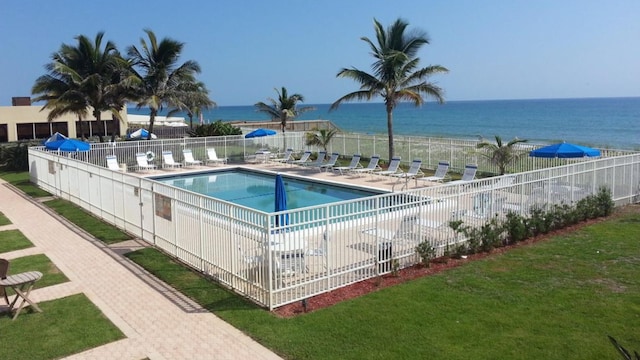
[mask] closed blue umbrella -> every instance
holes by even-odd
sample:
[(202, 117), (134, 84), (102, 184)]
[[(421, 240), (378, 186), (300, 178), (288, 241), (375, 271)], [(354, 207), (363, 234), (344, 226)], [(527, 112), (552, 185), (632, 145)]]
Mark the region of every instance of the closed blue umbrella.
[(560, 143), (551, 145), (530, 151), (530, 157), (555, 158), (570, 158), (593, 157), (601, 156), (600, 150), (574, 144), (562, 142), (564, 143)]
[(245, 135), (245, 138), (249, 138), (262, 137), (276, 134), (276, 131), (267, 129), (259, 128)]
[[(279, 174), (277, 174), (275, 180), (275, 212), (278, 212), (287, 210), (287, 196), (284, 182), (282, 176)], [(288, 214), (276, 216), (276, 226), (288, 224)]]
[(45, 143), (45, 147), (50, 150), (55, 150), (68, 152), (89, 151), (90, 149), (90, 144), (77, 139), (61, 139), (63, 140), (58, 140), (47, 142)]

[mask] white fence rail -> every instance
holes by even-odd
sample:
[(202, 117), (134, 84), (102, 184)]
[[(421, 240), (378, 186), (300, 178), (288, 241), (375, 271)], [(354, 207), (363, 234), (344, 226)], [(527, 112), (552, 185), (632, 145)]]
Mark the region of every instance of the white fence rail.
[[(429, 241), (441, 255), (445, 247), (463, 241), (447, 225), (452, 218), (461, 219), (468, 225), (481, 225), (494, 216), (501, 217), (512, 211), (525, 215), (534, 204), (572, 203), (606, 186), (611, 190), (616, 204), (637, 202), (640, 195), (640, 153), (587, 161), (562, 166), (479, 180), (463, 184), (447, 184), (271, 214), (251, 209), (129, 174), (108, 170), (102, 163), (106, 154), (115, 153), (122, 159), (138, 152), (172, 150), (178, 155), (181, 148), (202, 149), (211, 146), (221, 149), (225, 157), (252, 153), (242, 138), (215, 139), (203, 138), (196, 141), (177, 140), (128, 142), (114, 147), (96, 146), (87, 154), (64, 156), (38, 148), (29, 149), (31, 180), (53, 194), (76, 204), (99, 217), (141, 238), (213, 278), (237, 292), (270, 309), (300, 300), (417, 263), (415, 248), (420, 242)], [(263, 139), (269, 147), (280, 147), (282, 138), (270, 137)], [(204, 178), (195, 186), (215, 186), (215, 177)], [(288, 222), (275, 221), (281, 215), (288, 215)], [(295, 134), (286, 142), (295, 144)]]

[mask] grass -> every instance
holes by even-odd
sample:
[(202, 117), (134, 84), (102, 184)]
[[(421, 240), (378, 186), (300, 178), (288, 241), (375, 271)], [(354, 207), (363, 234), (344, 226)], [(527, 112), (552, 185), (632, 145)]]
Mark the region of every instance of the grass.
[(0, 226), (8, 225), (12, 223), (11, 222), (3, 213), (0, 213)]
[(0, 178), (1, 178), (15, 186), (29, 196), (37, 198), (51, 196), (49, 193), (41, 189), (32, 183), (30, 181), (30, 177), (28, 172), (20, 172), (4, 171), (0, 170)]
[(534, 245), (522, 247), (431, 276), (388, 288), (311, 313), (290, 319), (283, 319), (253, 305), (184, 268), (156, 250), (146, 249), (127, 255), (133, 260), (245, 333), (287, 358), (304, 359), (390, 359), (413, 358), (454, 359), (524, 359), (617, 358), (616, 351), (607, 338), (610, 334), (628, 349), (640, 350), (636, 323), (640, 317), (640, 282), (637, 269), (640, 264), (640, 249), (637, 245), (637, 235), (640, 231), (640, 213), (626, 215), (586, 227), (569, 235), (555, 237)]
[(19, 250), (31, 247), (33, 247), (33, 245), (19, 230), (15, 229), (11, 230), (0, 231), (0, 253), (2, 253)]
[(124, 336), (83, 293), (64, 298), (39, 303), (42, 313), (33, 312), (30, 308), (25, 309), (14, 322), (9, 316), (0, 316), (0, 345), (3, 359), (57, 359), (124, 338)]
[[(43, 277), (35, 283), (34, 289), (41, 288), (62, 283), (70, 281), (66, 277), (45, 254), (37, 254), (18, 258), (10, 260), (10, 265), (9, 274), (15, 274), (30, 271), (38, 271), (42, 273)], [(11, 289), (7, 288), (8, 293), (12, 293)]]
[(96, 238), (107, 244), (111, 244), (131, 239), (130, 235), (121, 231), (115, 227), (104, 222), (90, 214), (81, 208), (68, 201), (60, 199), (53, 200), (44, 202), (44, 204), (68, 220), (89, 233)]

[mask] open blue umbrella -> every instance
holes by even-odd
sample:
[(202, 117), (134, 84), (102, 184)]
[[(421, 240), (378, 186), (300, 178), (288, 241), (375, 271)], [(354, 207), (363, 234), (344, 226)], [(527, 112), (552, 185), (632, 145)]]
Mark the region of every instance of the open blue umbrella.
[(262, 137), (276, 134), (276, 131), (267, 129), (259, 128), (245, 135), (245, 138), (249, 138)]
[(570, 158), (593, 157), (601, 156), (600, 150), (564, 142), (562, 143), (554, 144), (531, 151), (529, 155), (532, 157), (553, 158)]
[[(287, 196), (283, 179), (281, 175), (277, 173), (275, 180), (275, 212), (278, 212), (287, 210)], [(288, 214), (276, 216), (276, 226), (288, 224)]]
[(56, 140), (45, 143), (45, 147), (50, 150), (55, 150), (68, 152), (89, 151), (91, 147), (89, 143), (76, 139), (63, 139), (61, 140)]

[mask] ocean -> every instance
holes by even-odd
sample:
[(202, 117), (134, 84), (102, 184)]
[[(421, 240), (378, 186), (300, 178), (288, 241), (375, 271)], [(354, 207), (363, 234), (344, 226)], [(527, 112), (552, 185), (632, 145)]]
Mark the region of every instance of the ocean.
[[(610, 149), (640, 149), (640, 97), (627, 98), (596, 98), (519, 100), (451, 101), (441, 105), (429, 102), (418, 108), (402, 102), (394, 111), (394, 134), (399, 135), (409, 135), (454, 138), (484, 138), (492, 140), (496, 134), (506, 141), (516, 137), (538, 143), (551, 143), (563, 141)], [(304, 106), (315, 106), (315, 110), (302, 115), (299, 119), (304, 120), (324, 119), (330, 120), (343, 131), (371, 134), (386, 134), (386, 111), (383, 103), (344, 103), (337, 110), (329, 112), (330, 104), (300, 104)], [(221, 106), (204, 113), (205, 122), (238, 120), (251, 121), (263, 121), (268, 120), (265, 114), (256, 112), (254, 106)], [(149, 111), (129, 109), (131, 113), (145, 114)]]

